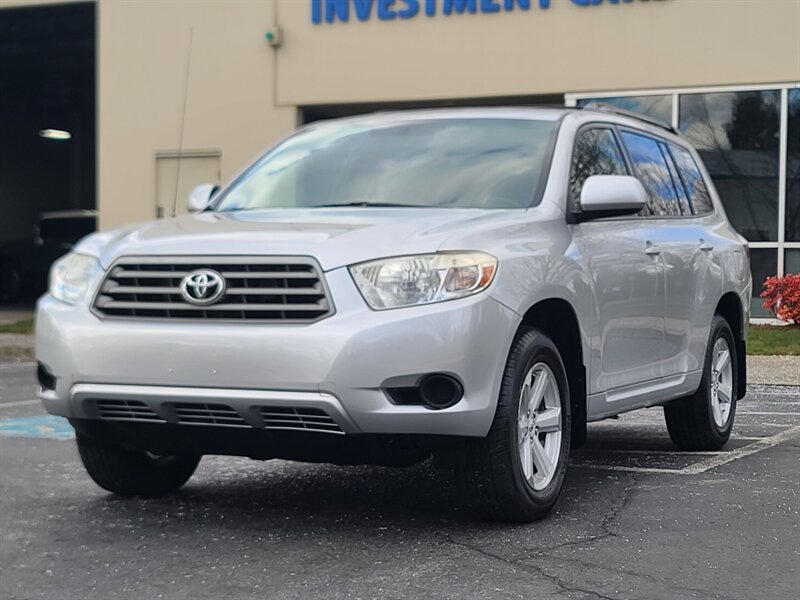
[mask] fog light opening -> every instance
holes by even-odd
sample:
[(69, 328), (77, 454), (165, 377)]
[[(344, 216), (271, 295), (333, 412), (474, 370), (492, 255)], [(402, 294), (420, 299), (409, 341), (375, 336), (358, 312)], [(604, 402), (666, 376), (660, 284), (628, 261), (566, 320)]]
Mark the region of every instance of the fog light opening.
[(56, 387), (57, 378), (54, 375), (45, 364), (39, 362), (37, 365), (37, 378), (39, 385), (43, 390), (54, 391)]
[(431, 374), (421, 380), (419, 386), (420, 396), (424, 404), (430, 408), (439, 410), (453, 406), (461, 400), (463, 396), (463, 387), (459, 381), (452, 376), (441, 374)]

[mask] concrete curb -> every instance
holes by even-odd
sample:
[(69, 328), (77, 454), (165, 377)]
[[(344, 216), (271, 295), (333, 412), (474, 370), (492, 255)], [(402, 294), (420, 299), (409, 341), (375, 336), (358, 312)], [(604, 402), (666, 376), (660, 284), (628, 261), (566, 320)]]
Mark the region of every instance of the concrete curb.
[(757, 384), (784, 385), (800, 385), (800, 356), (781, 355), (777, 356), (755, 356), (748, 356), (748, 383)]
[(34, 336), (30, 335), (16, 334), (0, 334), (0, 358), (7, 358), (25, 360), (33, 360), (35, 355), (34, 348)]

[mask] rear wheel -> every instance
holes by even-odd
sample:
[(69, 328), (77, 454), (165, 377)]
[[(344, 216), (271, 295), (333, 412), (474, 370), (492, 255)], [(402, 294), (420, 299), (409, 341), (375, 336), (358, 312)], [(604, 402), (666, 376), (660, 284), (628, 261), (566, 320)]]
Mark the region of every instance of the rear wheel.
[(90, 477), (101, 487), (111, 492), (123, 495), (157, 496), (178, 490), (193, 474), (200, 460), (200, 456), (157, 456), (147, 452), (130, 450), (120, 445), (102, 441), (77, 433), (77, 445), (81, 459)]
[(488, 436), (468, 443), (465, 479), (473, 505), (487, 518), (504, 521), (529, 522), (546, 516), (555, 504), (561, 490), (570, 449), (570, 406), (566, 372), (557, 348), (545, 334), (537, 330), (528, 330), (517, 338), (511, 350), (505, 371), (496, 414)]
[(669, 434), (673, 442), (678, 448), (686, 450), (715, 450), (721, 448), (729, 439), (734, 421), (736, 406), (736, 391), (738, 387), (738, 366), (735, 342), (728, 322), (721, 315), (716, 315), (712, 321), (711, 329), (701, 384), (694, 395), (672, 402), (664, 407), (664, 414)]

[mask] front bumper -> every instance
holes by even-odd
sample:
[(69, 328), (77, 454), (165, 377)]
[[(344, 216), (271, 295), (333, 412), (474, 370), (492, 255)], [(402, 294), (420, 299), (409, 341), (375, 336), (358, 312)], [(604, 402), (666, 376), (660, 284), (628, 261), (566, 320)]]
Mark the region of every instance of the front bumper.
[[(279, 325), (248, 323), (195, 323), (97, 318), (87, 305), (69, 306), (46, 296), (39, 301), (37, 313), (36, 356), (56, 377), (56, 389), (39, 392), (49, 413), (76, 419), (98, 419), (97, 400), (132, 401), (135, 406), (146, 405), (165, 423), (176, 423), (175, 402), (229, 406), (249, 426), (263, 429), (265, 407), (321, 409), (333, 419), (343, 434), (374, 433), (485, 436), (492, 422), (505, 360), (521, 317), (486, 294), (432, 305), (376, 312), (366, 306), (345, 268), (325, 274), (338, 311), (331, 317), (309, 325)], [(414, 385), (425, 373), (448, 373), (461, 380), (465, 397), (453, 407), (436, 411), (423, 406), (393, 404), (385, 389)]]

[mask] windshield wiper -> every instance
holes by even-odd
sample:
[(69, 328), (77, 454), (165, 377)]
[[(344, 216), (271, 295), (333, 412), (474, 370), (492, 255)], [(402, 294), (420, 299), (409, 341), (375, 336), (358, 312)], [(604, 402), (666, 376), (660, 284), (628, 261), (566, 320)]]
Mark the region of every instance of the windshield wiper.
[(431, 206), (410, 204), (377, 202), (357, 201), (358, 202), (340, 203), (335, 203), (319, 205), (308, 208), (348, 207), (390, 207), (413, 208), (429, 208)]

